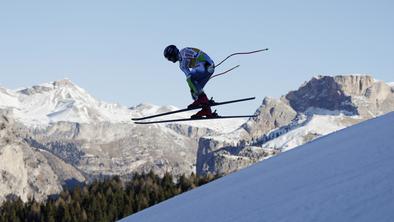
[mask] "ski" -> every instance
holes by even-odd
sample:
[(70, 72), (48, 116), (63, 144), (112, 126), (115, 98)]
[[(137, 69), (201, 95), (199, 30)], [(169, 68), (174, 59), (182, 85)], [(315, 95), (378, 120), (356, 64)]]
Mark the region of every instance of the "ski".
[[(172, 111), (159, 114), (148, 116), (137, 118), (132, 118), (133, 121), (138, 121), (153, 118), (168, 115), (183, 112), (199, 109), (203, 108), (201, 107), (203, 106), (197, 106), (199, 107), (192, 108), (188, 108)], [(246, 98), (234, 100), (221, 102), (215, 102), (211, 103), (211, 106), (216, 106), (233, 103), (241, 102), (255, 99), (255, 97), (248, 97), (250, 98)]]
[(222, 116), (212, 117), (206, 118), (208, 117), (196, 118), (186, 118), (176, 119), (164, 120), (145, 122), (135, 122), (135, 124), (147, 124), (164, 123), (175, 122), (190, 121), (207, 120), (218, 119), (222, 119), (239, 118), (248, 118), (257, 117), (257, 115), (240, 115), (238, 116)]

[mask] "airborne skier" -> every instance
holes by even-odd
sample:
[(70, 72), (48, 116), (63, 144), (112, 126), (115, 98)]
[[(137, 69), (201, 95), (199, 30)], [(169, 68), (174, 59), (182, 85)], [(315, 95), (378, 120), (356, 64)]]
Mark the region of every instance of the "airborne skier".
[[(179, 61), (180, 69), (185, 73), (188, 85), (194, 102), (186, 108), (152, 115), (134, 118), (131, 119), (137, 124), (147, 124), (162, 123), (186, 121), (196, 120), (215, 119), (244, 118), (249, 118), (256, 117), (256, 115), (219, 116), (216, 111), (212, 113), (211, 106), (218, 106), (226, 104), (242, 102), (256, 99), (252, 97), (240, 99), (221, 102), (216, 102), (212, 100), (209, 100), (203, 89), (209, 80), (213, 78), (227, 73), (239, 67), (238, 65), (224, 72), (213, 75), (216, 66), (217, 67), (229, 58), (235, 55), (240, 55), (251, 54), (268, 50), (268, 48), (249, 52), (245, 52), (233, 53), (216, 65), (214, 63), (212, 59), (204, 52), (199, 49), (188, 47), (180, 50), (174, 45), (168, 45), (164, 51), (164, 57), (174, 63)], [(186, 118), (141, 122), (139, 121), (154, 118), (197, 109), (201, 109), (202, 109), (189, 118)]]
[(174, 45), (170, 45), (165, 48), (164, 53), (164, 57), (170, 61), (174, 63), (179, 61), (180, 69), (185, 73), (188, 85), (194, 102), (187, 107), (189, 108), (202, 107), (202, 109), (194, 115), (193, 114), (192, 118), (200, 118), (205, 117), (209, 118), (218, 116), (217, 114), (212, 112), (210, 105), (211, 102), (208, 98), (203, 89), (213, 74), (215, 69), (215, 65), (212, 59), (204, 52), (196, 48), (188, 47), (180, 50)]

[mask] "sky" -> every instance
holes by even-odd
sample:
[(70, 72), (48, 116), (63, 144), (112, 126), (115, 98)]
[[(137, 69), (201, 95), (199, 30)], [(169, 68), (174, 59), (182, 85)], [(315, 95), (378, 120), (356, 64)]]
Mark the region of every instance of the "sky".
[(185, 78), (178, 65), (168, 62), (163, 56), (163, 49), (171, 43), (181, 48), (191, 46), (199, 48), (206, 52), (216, 63), (232, 53), (267, 48), (271, 50), (257, 54), (233, 57), (216, 69), (217, 73), (237, 65), (241, 66), (229, 74), (210, 80), (204, 91), (217, 101), (256, 96), (258, 100), (217, 108), (225, 114), (253, 114), (265, 96), (277, 98), (291, 90), (295, 90), (304, 82), (317, 75), (370, 74), (377, 79), (394, 82), (394, 2), (389, 0), (327, 1), (264, 1), (260, 0), (228, 1), (128, 1), (124, 0), (110, 1), (75, 1), (38, 1), (0, 1), (0, 86), (12, 89), (20, 88), (67, 78), (101, 100), (131, 106), (145, 102), (160, 105), (173, 105), (182, 107), (192, 102)]

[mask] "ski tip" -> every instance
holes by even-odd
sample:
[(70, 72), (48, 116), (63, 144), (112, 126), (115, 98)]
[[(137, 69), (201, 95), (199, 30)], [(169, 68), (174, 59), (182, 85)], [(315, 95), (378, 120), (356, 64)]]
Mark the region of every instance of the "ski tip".
[(151, 124), (148, 122), (135, 122), (133, 123), (141, 125), (146, 124)]
[(144, 120), (146, 118), (133, 118), (130, 120), (137, 121)]

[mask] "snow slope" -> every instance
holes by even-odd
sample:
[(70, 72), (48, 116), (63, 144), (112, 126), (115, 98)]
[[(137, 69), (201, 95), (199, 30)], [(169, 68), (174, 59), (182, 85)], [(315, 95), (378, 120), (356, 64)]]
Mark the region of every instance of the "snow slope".
[(212, 221), (254, 221), (258, 222), (269, 221), (315, 221), (391, 221), (394, 216), (394, 123), (394, 112), (339, 131), (316, 140), (240, 171), (145, 210), (122, 220), (126, 222), (141, 221), (202, 221), (207, 222)]

